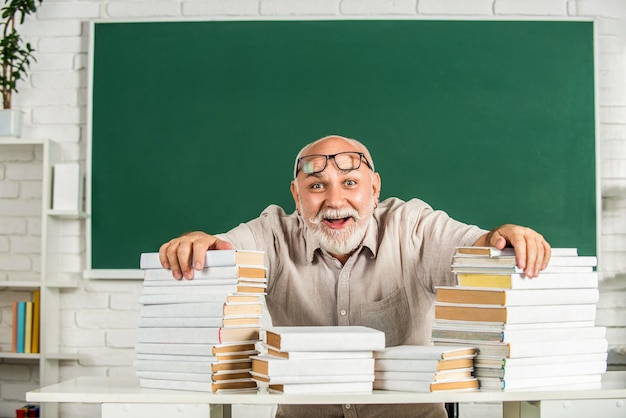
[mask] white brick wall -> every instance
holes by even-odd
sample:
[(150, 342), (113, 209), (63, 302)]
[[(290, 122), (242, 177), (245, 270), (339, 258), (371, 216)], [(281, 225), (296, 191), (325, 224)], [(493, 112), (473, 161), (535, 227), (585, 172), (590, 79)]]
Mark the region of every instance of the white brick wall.
[[(596, 19), (598, 37), (599, 168), (602, 198), (601, 229), (602, 294), (598, 314), (598, 323), (609, 327), (610, 355), (611, 363), (626, 368), (626, 213), (626, 37), (626, 0), (277, 0), (136, 1), (124, 0), (58, 1), (44, 0), (35, 18), (26, 21), (24, 34), (37, 50), (30, 78), (20, 85), (20, 94), (15, 96), (15, 107), (26, 111), (24, 137), (50, 138), (63, 143), (64, 160), (85, 162), (88, 47), (87, 23), (91, 20), (142, 20), (168, 18), (281, 17), (408, 17), (528, 18), (562, 18), (580, 16)], [(61, 363), (61, 379), (69, 379), (78, 376), (133, 375), (134, 346), (136, 338), (134, 327), (138, 316), (140, 283), (130, 281), (84, 281), (79, 288), (63, 292), (61, 303), (61, 343), (64, 350), (81, 353), (82, 361)], [(40, 235), (40, 155), (23, 147), (11, 149), (5, 147), (0, 154), (0, 279), (31, 277), (39, 271), (38, 239)], [(0, 417), (14, 417), (14, 409), (22, 404), (24, 392), (36, 386), (37, 368), (23, 363), (1, 362), (0, 367)], [(67, 222), (63, 230), (64, 264), (69, 272), (80, 272), (84, 266), (85, 230), (81, 222)], [(6, 305), (17, 293), (2, 291), (0, 295), (0, 349), (5, 350), (10, 342), (6, 337), (10, 315)], [(501, 413), (499, 404), (461, 405), (462, 417), (500, 417)], [(62, 415), (67, 418), (100, 415), (96, 405), (67, 404), (62, 406)], [(238, 417), (268, 415), (267, 409), (241, 408), (235, 411)]]

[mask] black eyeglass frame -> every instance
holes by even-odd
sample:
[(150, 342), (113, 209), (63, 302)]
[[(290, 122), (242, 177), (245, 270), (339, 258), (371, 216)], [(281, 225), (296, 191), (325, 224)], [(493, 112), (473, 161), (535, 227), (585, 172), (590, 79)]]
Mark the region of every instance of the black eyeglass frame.
[(345, 171), (339, 167), (335, 158), (337, 155), (346, 154), (359, 154), (359, 165), (346, 171), (350, 171), (359, 169), (363, 161), (370, 170), (374, 171), (373, 166), (369, 162), (367, 158), (364, 153), (355, 151), (345, 151), (330, 155), (326, 154), (311, 154), (300, 157), (297, 159), (294, 174), (294, 178), (296, 178), (298, 173), (300, 170), (300, 164), (303, 159), (310, 157), (325, 157), (325, 162), (323, 167), (321, 170), (317, 170), (311, 173), (305, 173), (308, 174), (314, 174), (319, 173), (325, 170), (328, 164), (328, 160), (332, 159), (338, 169)]

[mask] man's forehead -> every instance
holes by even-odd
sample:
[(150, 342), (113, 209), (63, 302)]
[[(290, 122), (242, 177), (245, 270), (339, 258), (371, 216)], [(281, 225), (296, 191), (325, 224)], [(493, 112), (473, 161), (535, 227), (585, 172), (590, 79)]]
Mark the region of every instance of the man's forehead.
[(347, 151), (353, 151), (364, 152), (364, 148), (353, 142), (341, 137), (333, 137), (315, 143), (303, 151), (302, 155), (313, 154), (317, 153), (322, 154), (334, 154)]

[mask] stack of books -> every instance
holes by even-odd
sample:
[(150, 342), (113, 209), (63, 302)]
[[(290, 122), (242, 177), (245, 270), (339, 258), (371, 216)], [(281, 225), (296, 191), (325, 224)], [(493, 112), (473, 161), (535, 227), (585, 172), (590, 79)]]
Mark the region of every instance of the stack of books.
[(382, 331), (360, 326), (295, 326), (293, 327), (275, 327), (265, 330), (261, 346), (262, 354), (252, 357), (252, 374), (259, 387), (271, 391), (290, 394), (317, 393), (366, 393), (372, 391), (374, 378), (374, 364), (373, 351), (385, 349), (385, 336)]
[(601, 375), (606, 371), (607, 350), (606, 328), (595, 326), (596, 304), (599, 298), (597, 271), (593, 271), (598, 259), (593, 256), (578, 256), (576, 248), (554, 248), (549, 266), (535, 278), (527, 278), (515, 264), (513, 249), (498, 250), (486, 247), (462, 247), (457, 249), (452, 266), (458, 280), (458, 286), (437, 288), (432, 339), (435, 345), (469, 345), (477, 347), (479, 351), (474, 363), (475, 374), (483, 390), (509, 390), (545, 387), (579, 386), (592, 388), (600, 386)]
[(204, 270), (194, 272), (193, 280), (174, 280), (170, 270), (162, 269), (157, 253), (145, 253), (141, 255), (140, 267), (144, 270), (144, 284), (141, 299), (142, 306), (138, 331), (137, 355), (134, 365), (142, 387), (216, 392), (257, 388), (251, 376), (251, 356), (258, 353), (255, 349), (255, 343), (259, 341), (260, 331), (259, 319), (264, 309), (264, 298), (267, 280), (263, 252), (235, 250), (213, 250), (206, 253)]
[(39, 353), (40, 317), (40, 290), (38, 289), (33, 291), (33, 297), (32, 301), (12, 301), (12, 352), (17, 353)]
[(478, 350), (472, 347), (442, 346), (414, 346), (406, 345), (390, 347), (382, 351), (375, 352), (375, 374), (374, 389), (419, 392), (431, 392), (453, 390), (478, 390), (479, 383), (473, 374), (473, 362)]

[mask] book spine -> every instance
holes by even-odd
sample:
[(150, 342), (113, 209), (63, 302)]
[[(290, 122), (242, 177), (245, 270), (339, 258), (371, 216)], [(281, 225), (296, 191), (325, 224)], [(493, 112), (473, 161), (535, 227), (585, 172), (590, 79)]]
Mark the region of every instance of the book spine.
[(26, 302), (22, 301), (18, 302), (17, 327), (17, 353), (24, 353), (25, 331), (26, 330), (25, 326), (26, 312)]
[(31, 348), (31, 353), (39, 353), (40, 351), (39, 343), (40, 333), (40, 321), (41, 291), (36, 289), (33, 293), (33, 318)]
[(24, 353), (31, 353), (32, 345), (32, 323), (33, 309), (33, 305), (32, 301), (27, 301), (26, 303), (24, 325), (25, 329), (24, 334)]

